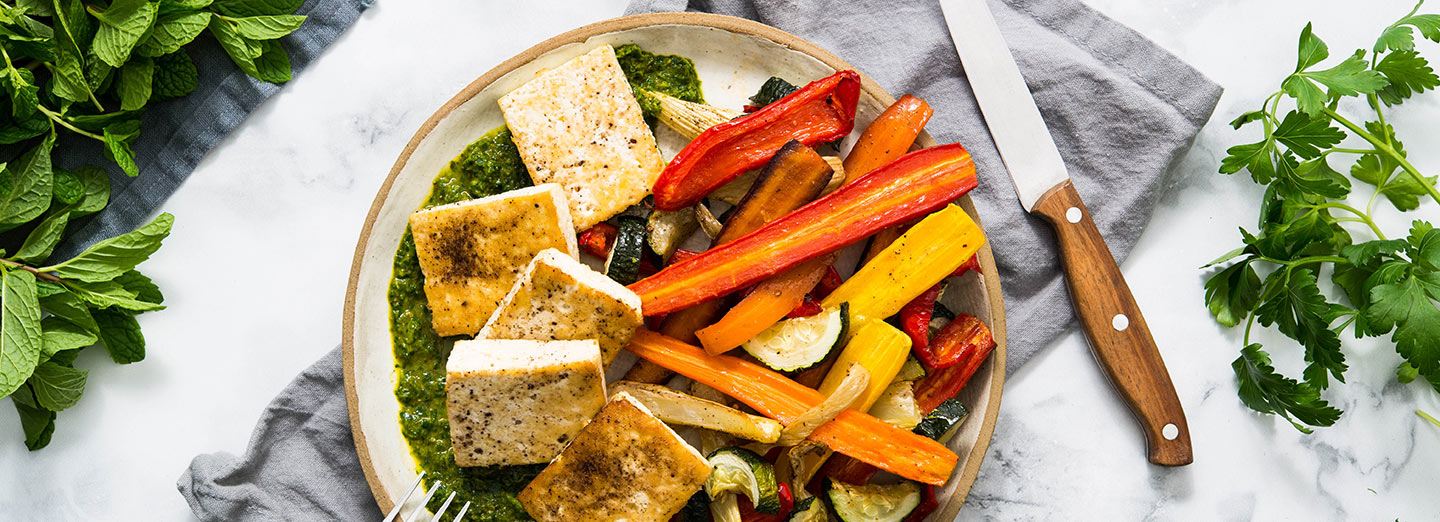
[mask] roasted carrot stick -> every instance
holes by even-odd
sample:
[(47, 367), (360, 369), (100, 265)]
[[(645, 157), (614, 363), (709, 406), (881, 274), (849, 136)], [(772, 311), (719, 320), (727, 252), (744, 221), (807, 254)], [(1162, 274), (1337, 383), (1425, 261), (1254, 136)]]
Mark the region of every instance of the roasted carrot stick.
[[(782, 272), (761, 283), (755, 291), (735, 306), (721, 321), (697, 334), (707, 351), (713, 354), (723, 353), (738, 346), (781, 319), (803, 300), (804, 295), (835, 260), (835, 254), (823, 257), (823, 262), (807, 263)], [(934, 112), (923, 99), (906, 94), (890, 106), (864, 130), (844, 162), (846, 184), (906, 154)], [(900, 236), (897, 231), (882, 247)], [(890, 229), (884, 229), (879, 234), (887, 234)]]
[[(647, 330), (639, 330), (626, 348), (642, 357), (716, 389), (746, 404), (762, 414), (787, 424), (793, 422), (808, 410), (825, 399), (820, 393), (761, 366), (731, 356), (710, 356), (701, 349)], [(832, 450), (853, 457), (900, 476), (928, 484), (943, 485), (959, 460), (957, 455), (936, 441), (898, 428), (866, 414), (847, 409), (811, 434), (810, 439), (823, 442)]]

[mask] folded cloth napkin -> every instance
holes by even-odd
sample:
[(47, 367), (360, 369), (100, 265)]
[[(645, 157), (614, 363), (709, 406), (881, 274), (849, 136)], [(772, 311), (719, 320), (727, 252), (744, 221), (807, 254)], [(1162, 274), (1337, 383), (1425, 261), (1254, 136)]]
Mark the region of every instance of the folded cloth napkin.
[[(1124, 259), (1148, 219), (1169, 166), (1185, 151), (1214, 108), (1221, 88), (1143, 37), (1074, 0), (991, 0), (992, 9), (1075, 181), (1117, 259)], [(967, 84), (936, 3), (871, 0), (825, 3), (783, 0), (635, 0), (628, 12), (696, 10), (746, 17), (792, 32), (838, 54), (894, 93), (913, 93), (924, 98), (937, 110), (927, 129), (940, 142), (963, 142), (973, 155), (983, 181), (973, 195), (993, 247), (1004, 288), (1009, 325), (1009, 368), (1011, 372), (1062, 331), (1073, 319), (1059, 272), (1053, 238), (1046, 227), (1022, 211)], [(244, 457), (221, 454), (197, 456), (178, 486), (204, 520), (268, 518), (280, 513), (297, 520), (378, 518), (350, 440), (337, 348), (304, 373), (271, 404), (260, 421)]]

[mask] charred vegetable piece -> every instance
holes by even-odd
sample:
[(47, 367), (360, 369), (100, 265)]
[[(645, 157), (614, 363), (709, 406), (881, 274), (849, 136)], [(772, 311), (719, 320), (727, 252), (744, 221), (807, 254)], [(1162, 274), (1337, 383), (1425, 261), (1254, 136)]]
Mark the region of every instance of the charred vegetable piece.
[(905, 518), (903, 522), (921, 522), (932, 513), (939, 508), (937, 487), (932, 485), (924, 485), (922, 488), (922, 497), (920, 505)]
[(819, 301), (813, 297), (813, 293), (805, 295), (802, 302), (794, 308), (791, 312), (786, 315), (786, 319), (790, 319), (814, 316), (825, 310), (819, 305)]
[(785, 522), (826, 522), (828, 519), (825, 506), (819, 497), (810, 497), (796, 503), (793, 511)]
[(657, 118), (660, 122), (684, 137), (692, 140), (705, 130), (716, 125), (726, 122), (742, 114), (706, 104), (688, 101), (657, 92), (648, 91), (638, 94), (648, 97), (656, 102), (659, 110)]
[(793, 140), (809, 145), (830, 141), (848, 134), (854, 126), (854, 115), (860, 92), (859, 74), (853, 71), (843, 71), (812, 83), (779, 101), (753, 113), (705, 130), (673, 158), (658, 178), (653, 188), (656, 206), (662, 210), (674, 210), (692, 205), (708, 194), (746, 171), (763, 165), (787, 142)]
[[(940, 210), (976, 186), (977, 178), (969, 154), (957, 143), (914, 152), (739, 238), (706, 251), (688, 262), (677, 264), (630, 286), (641, 298), (646, 315), (664, 314), (731, 293), (792, 267), (843, 248), (880, 229)], [(972, 222), (970, 226), (980, 237), (962, 239), (954, 236), (955, 226), (944, 237), (976, 248), (983, 235)], [(920, 286), (914, 290), (916, 294), (938, 281), (967, 258), (968, 254), (959, 260), (937, 260), (937, 264), (954, 263), (942, 275)], [(777, 318), (792, 310), (797, 301), (784, 308)], [(844, 291), (854, 278), (835, 292)], [(902, 304), (912, 298), (913, 294), (903, 297)], [(837, 299), (834, 293), (826, 301)]]
[(697, 230), (700, 225), (697, 220), (695, 207), (687, 207), (677, 211), (657, 211), (650, 213), (647, 224), (648, 242), (651, 249), (665, 259), (669, 259), (682, 242)]
[(924, 291), (901, 308), (898, 316), (901, 328), (912, 340), (912, 349), (919, 353), (927, 350), (930, 342), (930, 325), (936, 303), (944, 289), (944, 283), (941, 282)]
[(641, 263), (646, 247), (646, 219), (635, 216), (623, 215), (616, 218), (617, 235), (608, 257), (604, 268), (607, 276), (622, 284), (632, 284), (638, 279), (641, 271)]
[(960, 363), (969, 354), (981, 349), (982, 345), (988, 344), (993, 346), (994, 342), (992, 334), (983, 322), (968, 314), (963, 314), (949, 322), (939, 330), (926, 348), (916, 352), (922, 364), (931, 369), (941, 369)]
[(789, 82), (781, 78), (772, 76), (765, 81), (756, 94), (750, 97), (751, 104), (746, 108), (754, 108), (746, 112), (752, 112), (777, 101), (795, 92), (799, 88)]
[(908, 381), (913, 382), (925, 377), (926, 371), (916, 358), (912, 356), (907, 358), (899, 373), (895, 377), (895, 381)]
[(771, 419), (748, 414), (722, 404), (703, 399), (657, 384), (631, 382), (622, 380), (611, 385), (607, 391), (612, 396), (620, 392), (626, 392), (648, 408), (651, 413), (666, 423), (693, 426), (726, 433), (750, 440), (766, 443), (773, 443), (778, 440), (783, 428), (779, 423)]
[(921, 422), (923, 415), (919, 408), (913, 392), (913, 383), (906, 381), (897, 381), (890, 384), (867, 413), (902, 429), (913, 429)]
[(598, 258), (607, 259), (612, 246), (618, 233), (618, 229), (613, 225), (606, 223), (599, 223), (579, 234), (577, 241), (581, 251)]
[(944, 442), (949, 434), (968, 416), (969, 411), (959, 399), (953, 398), (946, 400), (927, 414), (913, 430), (916, 433), (938, 441)]
[(930, 411), (946, 400), (955, 397), (963, 389), (973, 375), (994, 350), (996, 344), (988, 328), (979, 320), (967, 315), (962, 315), (945, 327), (958, 324), (957, 331), (974, 331), (974, 335), (960, 347), (956, 363), (947, 367), (933, 370), (923, 379), (918, 382), (916, 388), (916, 397), (922, 411)]

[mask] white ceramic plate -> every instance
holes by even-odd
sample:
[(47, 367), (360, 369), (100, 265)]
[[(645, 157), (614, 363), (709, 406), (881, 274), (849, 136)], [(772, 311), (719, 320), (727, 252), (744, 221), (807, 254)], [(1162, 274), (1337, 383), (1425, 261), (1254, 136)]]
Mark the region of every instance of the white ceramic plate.
[[(419, 129), (399, 157), (371, 206), (357, 246), (347, 293), (343, 330), (347, 400), (356, 446), (370, 486), (382, 511), (389, 511), (417, 476), (416, 464), (400, 431), (398, 402), (394, 394), (396, 373), (389, 329), (387, 294), (393, 257), (410, 214), (422, 205), (438, 172), (470, 142), (504, 122), (496, 100), (534, 76), (541, 69), (558, 65), (599, 45), (634, 43), (651, 52), (684, 55), (695, 62), (708, 103), (738, 110), (768, 77), (777, 75), (799, 83), (814, 80), (851, 67), (837, 57), (793, 35), (749, 20), (697, 13), (664, 13), (625, 17), (586, 26), (547, 40), (485, 73), (444, 105)], [(993, 431), (1002, 389), (1005, 354), (1005, 323), (999, 285), (988, 245), (980, 253), (984, 275), (970, 274), (952, 282), (944, 300), (956, 311), (974, 314), (992, 327), (998, 345), (992, 358), (982, 366), (960, 397), (973, 411), (949, 445), (960, 455), (956, 471), (940, 494), (941, 507), (930, 519), (952, 520), (973, 483)], [(854, 137), (894, 99), (866, 76), (857, 113), (856, 130), (841, 148), (848, 148)], [(976, 213), (967, 196), (960, 204), (974, 217)], [(922, 135), (919, 146), (934, 145), (929, 135)], [(662, 148), (674, 148), (662, 134)], [(634, 359), (616, 360), (617, 368)]]

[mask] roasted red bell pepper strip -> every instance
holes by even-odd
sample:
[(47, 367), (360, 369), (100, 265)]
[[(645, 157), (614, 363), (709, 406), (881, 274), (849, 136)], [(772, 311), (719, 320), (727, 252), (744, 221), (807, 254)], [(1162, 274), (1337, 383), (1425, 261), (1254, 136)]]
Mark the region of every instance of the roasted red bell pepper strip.
[(670, 266), (653, 276), (628, 286), (641, 297), (643, 310), (646, 315), (666, 313), (731, 293), (799, 264), (855, 243), (881, 229), (935, 212), (977, 186), (975, 168), (968, 153), (957, 143), (912, 152), (811, 203), (806, 205), (735, 240), (713, 248), (688, 261)]
[(937, 284), (914, 298), (899, 311), (899, 317), (901, 328), (911, 339), (911, 349), (923, 363), (928, 355), (930, 338), (929, 330), (930, 322), (934, 312), (935, 305), (943, 289), (944, 282)]
[(813, 292), (815, 297), (822, 300), (840, 286), (843, 282), (843, 280), (833, 265), (828, 265), (820, 281)]
[(942, 369), (955, 365), (985, 344), (994, 346), (993, 335), (985, 324), (973, 316), (966, 314), (960, 314), (940, 329), (931, 340), (927, 349), (916, 352), (917, 357), (927, 369)]
[(785, 318), (791, 318), (810, 317), (821, 313), (823, 310), (818, 301), (812, 295), (807, 294), (802, 302), (798, 305)]
[(922, 498), (921, 503), (901, 522), (921, 522), (939, 507), (937, 492), (937, 487), (929, 485), (922, 485)]
[(595, 225), (579, 234), (577, 240), (580, 250), (590, 255), (603, 259), (607, 258), (615, 240), (618, 234), (618, 229), (613, 225), (601, 222)]
[(655, 206), (662, 210), (674, 211), (692, 205), (711, 192), (745, 172), (763, 165), (788, 141), (795, 140), (810, 146), (840, 138), (852, 132), (861, 85), (859, 75), (854, 71), (840, 71), (829, 77), (810, 83), (791, 94), (752, 113), (706, 129), (675, 156), (659, 176), (653, 188)]
[[(947, 366), (933, 369), (915, 385), (915, 396), (921, 411), (928, 413), (947, 399), (955, 397), (965, 386), (973, 375), (994, 350), (996, 346), (992, 333), (984, 323), (966, 313), (958, 316), (938, 332), (931, 345), (942, 353), (941, 357), (954, 360)], [(941, 349), (939, 345), (953, 341), (955, 345)], [(947, 331), (954, 332), (947, 336)]]
[(961, 265), (950, 277), (958, 277), (963, 275), (967, 272), (972, 271), (979, 273), (983, 273), (983, 270), (981, 266), (977, 255), (970, 258), (966, 263)]

